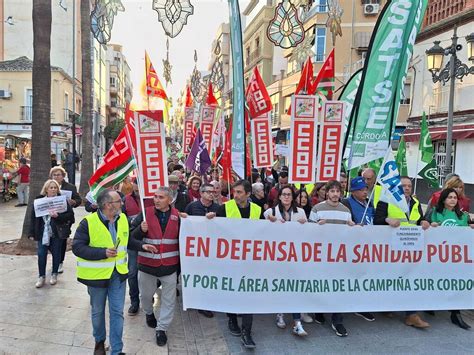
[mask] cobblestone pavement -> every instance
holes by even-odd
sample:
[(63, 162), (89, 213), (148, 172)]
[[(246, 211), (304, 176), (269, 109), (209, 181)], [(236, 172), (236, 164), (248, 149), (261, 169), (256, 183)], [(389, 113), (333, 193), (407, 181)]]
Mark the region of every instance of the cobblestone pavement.
[[(75, 259), (72, 253), (67, 253), (64, 274), (60, 275), (57, 285), (51, 287), (48, 283), (41, 289), (35, 289), (34, 285), (37, 275), (37, 256), (22, 256), (0, 255), (0, 353), (49, 354), (90, 354), (94, 345), (89, 314), (89, 299), (84, 285), (78, 283), (75, 278)], [(306, 338), (297, 338), (291, 334), (290, 315), (286, 315), (288, 326), (284, 331), (274, 325), (274, 315), (258, 315), (254, 317), (253, 335), (258, 347), (253, 353), (264, 354), (326, 353), (367, 354), (394, 353), (471, 354), (474, 347), (473, 331), (465, 331), (450, 324), (448, 312), (437, 312), (434, 317), (427, 314), (421, 316), (433, 326), (426, 330), (419, 330), (403, 325), (403, 313), (397, 313), (392, 319), (377, 313), (375, 322), (367, 322), (352, 314), (345, 315), (345, 325), (349, 333), (347, 338), (338, 338), (328, 325), (309, 324), (304, 326), (309, 334)], [(218, 313), (215, 318), (208, 319), (198, 314), (195, 310), (183, 311), (180, 296), (176, 315), (168, 335), (169, 341), (166, 347), (160, 348), (155, 344), (154, 331), (146, 327), (143, 313), (133, 317), (125, 315), (124, 340), (124, 351), (128, 353), (147, 354), (235, 354), (248, 353), (241, 345), (239, 338), (231, 336), (227, 330), (227, 316)], [(24, 216), (24, 208), (15, 208), (9, 204), (0, 204), (1, 241), (16, 239)], [(474, 325), (473, 312), (464, 312), (466, 322)], [(85, 213), (82, 207), (75, 210), (78, 222)], [(125, 314), (129, 305), (127, 296)], [(52, 261), (48, 260), (48, 270)]]

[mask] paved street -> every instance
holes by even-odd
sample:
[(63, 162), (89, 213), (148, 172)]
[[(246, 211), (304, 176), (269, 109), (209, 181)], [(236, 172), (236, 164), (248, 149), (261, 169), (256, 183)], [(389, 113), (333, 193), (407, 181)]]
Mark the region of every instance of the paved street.
[[(34, 289), (37, 273), (36, 256), (20, 256), (0, 255), (0, 353), (90, 354), (93, 346), (88, 299), (86, 288), (75, 280), (75, 257), (69, 252), (66, 258), (65, 273), (60, 276), (57, 286), (46, 285), (43, 289)], [(473, 331), (465, 331), (450, 324), (448, 312), (437, 312), (435, 317), (426, 314), (422, 315), (433, 327), (423, 331), (404, 326), (402, 314), (397, 314), (393, 319), (377, 313), (375, 322), (370, 323), (352, 314), (346, 315), (345, 325), (349, 333), (347, 338), (337, 338), (328, 325), (304, 325), (309, 335), (304, 340), (293, 336), (289, 327), (285, 330), (278, 329), (274, 324), (274, 315), (260, 315), (255, 317), (253, 334), (257, 345), (256, 353), (262, 354), (289, 353), (399, 353), (464, 354), (471, 353), (474, 346)], [(194, 311), (182, 311), (181, 302), (169, 334), (168, 346), (160, 349), (155, 343), (153, 331), (146, 327), (143, 314), (133, 317), (125, 315), (124, 351), (128, 353), (151, 354), (169, 353), (174, 354), (196, 353), (203, 354), (234, 354), (247, 353), (240, 344), (240, 339), (232, 336), (226, 331), (227, 316), (220, 314), (214, 319), (206, 319)], [(1, 241), (18, 238), (25, 208), (13, 208), (14, 203), (0, 204)], [(464, 315), (469, 324), (474, 324), (474, 318), (471, 312)], [(77, 221), (85, 212), (82, 207), (76, 210)], [(290, 324), (290, 314), (285, 318)], [(48, 269), (52, 266), (49, 259)], [(129, 305), (127, 298), (126, 310)]]

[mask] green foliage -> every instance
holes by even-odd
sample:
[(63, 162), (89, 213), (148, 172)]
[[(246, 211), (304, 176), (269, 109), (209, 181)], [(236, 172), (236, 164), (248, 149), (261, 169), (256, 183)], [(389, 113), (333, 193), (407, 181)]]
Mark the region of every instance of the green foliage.
[(122, 119), (116, 119), (107, 125), (104, 129), (104, 135), (106, 139), (115, 140), (120, 133), (122, 129), (123, 129), (125, 125), (125, 121)]

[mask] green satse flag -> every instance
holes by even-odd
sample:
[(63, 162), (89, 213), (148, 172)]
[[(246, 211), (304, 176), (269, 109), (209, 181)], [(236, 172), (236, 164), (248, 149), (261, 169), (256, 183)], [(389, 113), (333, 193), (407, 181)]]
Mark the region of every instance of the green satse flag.
[(407, 162), (406, 159), (406, 146), (405, 141), (403, 136), (402, 135), (400, 142), (396, 158), (396, 162), (401, 176), (408, 176)]
[(431, 162), (426, 165), (418, 174), (420, 176), (425, 180), (428, 182), (429, 186), (436, 189), (440, 188), (439, 181), (439, 179), (437, 167), (435, 159), (432, 159)]
[(422, 116), (420, 140), (419, 149), (421, 152), (421, 161), (426, 162), (424, 163), (429, 163), (433, 160), (434, 156), (434, 151), (428, 126), (426, 119), (425, 111)]
[(392, 0), (387, 2), (379, 18), (371, 39), (358, 92), (354, 105), (353, 114), (356, 120), (355, 122), (349, 164), (350, 169), (360, 166), (379, 158), (383, 158), (390, 144), (392, 133), (395, 126), (399, 110), (401, 93), (405, 82), (415, 40), (422, 23), (428, 0)]

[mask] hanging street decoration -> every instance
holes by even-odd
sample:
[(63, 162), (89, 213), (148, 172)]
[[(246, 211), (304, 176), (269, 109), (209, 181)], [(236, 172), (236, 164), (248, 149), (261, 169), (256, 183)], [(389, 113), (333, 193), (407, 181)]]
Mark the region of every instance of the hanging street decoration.
[(199, 70), (197, 68), (197, 53), (195, 49), (194, 53), (194, 57), (195, 65), (191, 78), (191, 91), (194, 97), (198, 102), (201, 91), (201, 74)]
[(211, 74), (210, 78), (214, 88), (214, 92), (223, 91), (225, 83), (225, 80), (223, 72), (223, 64), (219, 56), (221, 52), (220, 42), (218, 41), (214, 50), (214, 53), (216, 57), (215, 62), (214, 62), (211, 70)]
[(163, 28), (167, 36), (174, 38), (180, 33), (187, 21), (188, 16), (192, 15), (194, 11), (193, 5), (191, 5), (190, 0), (153, 0), (153, 8), (158, 14), (158, 21), (162, 23)]
[(117, 15), (118, 11), (125, 11), (124, 7), (120, 0), (96, 0), (94, 8), (90, 15), (91, 23), (91, 31), (93, 35), (97, 40), (101, 44), (106, 44), (110, 41), (111, 37), (111, 33), (115, 16)]
[(296, 7), (292, 4), (290, 0), (284, 0), (275, 8), (275, 15), (267, 27), (267, 36), (271, 42), (280, 47), (286, 49), (296, 46), (302, 42), (305, 36), (303, 24), (299, 19)]
[(292, 54), (290, 58), (290, 61), (296, 61), (298, 67), (302, 67), (308, 57), (312, 58), (315, 54), (313, 49), (314, 47), (313, 41), (315, 37), (314, 32), (313, 34), (307, 35), (305, 37), (301, 44), (299, 45), (294, 49)]
[(166, 86), (168, 86), (168, 83), (172, 84), (171, 74), (172, 66), (169, 61), (169, 40), (167, 37), (166, 46), (166, 51), (167, 49), (166, 56), (166, 60), (162, 60), (163, 64), (163, 76), (166, 82)]
[(331, 33), (333, 47), (335, 46), (336, 38), (338, 35), (342, 37), (341, 20), (342, 16), (344, 12), (338, 0), (329, 0), (328, 3), (329, 10), (328, 13), (328, 18), (326, 23), (326, 27), (328, 28)]

